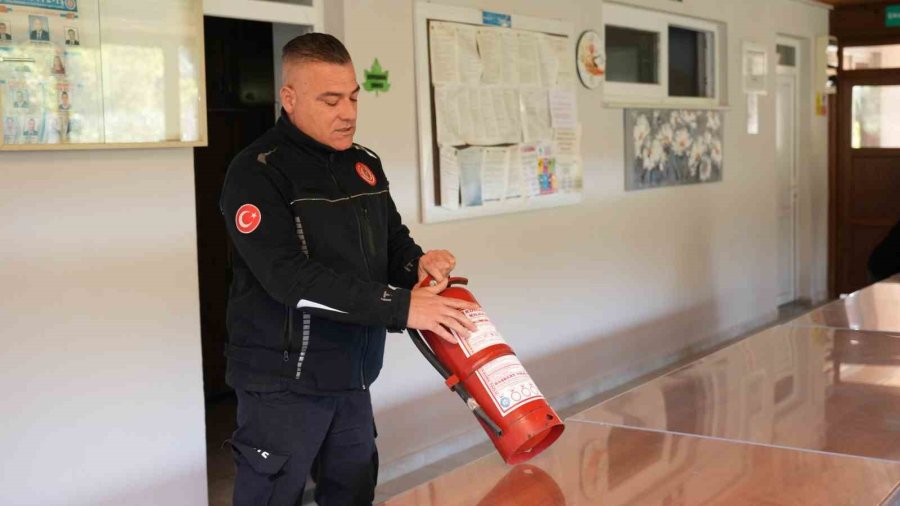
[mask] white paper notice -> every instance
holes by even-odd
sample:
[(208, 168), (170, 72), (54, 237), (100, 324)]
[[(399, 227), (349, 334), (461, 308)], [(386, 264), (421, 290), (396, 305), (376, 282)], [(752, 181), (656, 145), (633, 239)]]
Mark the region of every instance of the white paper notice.
[(556, 174), (559, 190), (565, 192), (572, 192), (580, 190), (581, 186), (581, 178), (580, 165), (577, 158), (568, 156), (557, 155), (556, 160)]
[(548, 95), (546, 91), (541, 89), (532, 89), (530, 90), (524, 90), (520, 93), (523, 115), (523, 138), (525, 142), (550, 141), (552, 136), (551, 123), (548, 102)]
[(508, 88), (503, 91), (505, 106), (510, 123), (508, 126), (508, 133), (509, 137), (505, 141), (509, 143), (520, 143), (522, 139), (521, 106), (518, 89), (512, 88)]
[(480, 29), (477, 33), (478, 50), (480, 54), (483, 67), (481, 78), (482, 83), (487, 84), (500, 84), (503, 79), (503, 51), (501, 35), (496, 29)]
[(456, 332), (451, 330), (453, 336), (457, 338), (459, 345), (467, 358), (482, 350), (495, 345), (502, 344), (506, 344), (506, 342), (493, 324), (486, 315), (483, 310), (477, 310), (462, 310), (466, 317), (475, 325), (477, 330), (471, 333), (468, 338), (461, 339)]
[(491, 88), (482, 87), (478, 88), (484, 132), (484, 136), (480, 140), (480, 144), (490, 145), (502, 142), (501, 135), (501, 126), (498, 122), (498, 116), (495, 110), (498, 107), (503, 108), (505, 104), (501, 101), (495, 108), (494, 95)]
[(759, 119), (758, 94), (754, 93), (749, 93), (747, 96), (747, 134), (755, 135), (759, 133)]
[(437, 85), (435, 88), (435, 108), (437, 132), (437, 141), (439, 145), (460, 145), (465, 143), (462, 134), (462, 127), (459, 108), (459, 96), (460, 92), (463, 88), (451, 85)]
[(500, 201), (506, 197), (507, 174), (509, 170), (509, 156), (510, 148), (506, 147), (487, 147), (484, 152), (482, 171), (483, 181), (483, 202)]
[(507, 185), (505, 199), (521, 198), (524, 194), (522, 186), (522, 166), (521, 147), (517, 145), (510, 147), (509, 160), (509, 168), (507, 178)]
[(481, 83), (481, 78), (483, 67), (478, 51), (476, 39), (476, 29), (468, 26), (461, 26), (457, 28), (457, 38), (459, 45), (459, 58), (460, 78), (463, 83), (476, 85)]
[(451, 210), (455, 210), (459, 208), (459, 192), (460, 188), (459, 177), (459, 167), (457, 155), (457, 149), (447, 146), (439, 147), (440, 165), (440, 186), (441, 206)]
[(456, 33), (456, 29), (452, 24), (431, 21), (430, 26), (430, 52), (431, 80), (433, 84), (460, 83), (458, 46)]
[(571, 88), (567, 89), (550, 89), (549, 96), (551, 119), (551, 126), (554, 128), (560, 128), (575, 129), (577, 125), (577, 115), (575, 91)]
[(482, 169), (484, 148), (480, 147), (471, 147), (457, 151), (457, 156), (460, 172), (460, 186), (462, 201), (464, 207), (482, 206), (483, 202), (482, 177)]
[(538, 45), (540, 61), (540, 70), (541, 82), (544, 87), (555, 87), (557, 83), (557, 78), (561, 62), (552, 43), (552, 37), (542, 34), (538, 38)]
[(538, 46), (538, 37), (534, 34), (521, 33), (517, 35), (518, 39), (518, 58), (519, 84), (528, 84), (541, 85), (540, 68), (540, 60)]
[(522, 176), (522, 185), (526, 197), (536, 196), (540, 194), (540, 185), (537, 177), (538, 167), (538, 150), (536, 145), (532, 144), (524, 144), (520, 146), (520, 168)]
[(519, 85), (519, 68), (518, 64), (519, 56), (519, 47), (518, 36), (514, 33), (510, 31), (503, 31), (501, 34), (502, 58), (501, 62), (502, 68), (502, 81), (504, 84)]
[(545, 84), (550, 87), (559, 86), (563, 87), (575, 84), (576, 71), (573, 56), (574, 50), (570, 48), (568, 38), (557, 36), (545, 35), (542, 40), (543, 48), (542, 56), (545, 53), (551, 53), (555, 55), (557, 64), (556, 69), (555, 82), (549, 82)]
[(558, 156), (577, 157), (580, 155), (580, 136), (577, 129), (554, 129), (554, 135), (555, 151)]

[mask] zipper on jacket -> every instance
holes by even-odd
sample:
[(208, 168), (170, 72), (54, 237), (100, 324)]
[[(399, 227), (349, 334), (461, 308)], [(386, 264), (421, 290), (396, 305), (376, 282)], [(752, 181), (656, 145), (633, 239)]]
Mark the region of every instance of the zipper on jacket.
[[(362, 223), (359, 217), (359, 213), (354, 208), (354, 215), (358, 229), (358, 242), (365, 264), (367, 273), (370, 277), (372, 273), (369, 263), (368, 255), (365, 249), (362, 236), (363, 234), (363, 228)], [(329, 174), (335, 184), (342, 193), (349, 199), (350, 196), (337, 181), (332, 167), (334, 154), (329, 154), (328, 168)]]
[(283, 334), (283, 361), (286, 362), (289, 360), (289, 357), (292, 334), (292, 312), (289, 306), (285, 305), (286, 315), (285, 322), (285, 326)]
[(365, 373), (365, 367), (367, 355), (367, 351), (369, 339), (369, 328), (367, 325), (365, 328), (365, 333), (363, 351), (361, 363), (360, 368), (362, 384), (362, 389), (365, 390), (367, 389)]
[[(371, 276), (372, 274), (367, 253), (363, 243), (363, 226), (358, 213), (354, 208), (354, 216), (356, 220), (358, 229), (358, 242), (365, 264), (367, 273)], [(363, 355), (361, 360), (360, 369), (362, 385), (363, 390), (367, 389), (365, 374), (365, 364), (369, 338), (368, 333), (370, 329), (366, 326), (363, 348)], [(348, 199), (350, 196), (337, 181), (332, 167), (334, 154), (329, 154), (328, 167), (329, 174), (337, 187)], [(368, 225), (368, 215), (367, 210), (364, 206), (360, 206), (363, 208), (367, 226), (366, 231), (369, 237), (370, 246), (374, 244), (374, 239), (371, 235), (371, 229)]]
[(361, 206), (363, 210), (365, 229), (370, 249), (369, 250), (373, 255), (375, 252), (375, 242), (369, 218), (369, 214), (367, 209), (363, 204)]

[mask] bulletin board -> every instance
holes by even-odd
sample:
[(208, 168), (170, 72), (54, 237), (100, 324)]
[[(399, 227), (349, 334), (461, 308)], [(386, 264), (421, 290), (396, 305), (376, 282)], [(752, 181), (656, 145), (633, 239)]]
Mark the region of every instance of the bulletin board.
[(418, 1), (415, 14), (416, 60), (422, 219), (430, 223), (575, 204), (582, 199), (582, 164), (580, 156), (580, 129), (577, 116), (575, 50), (572, 24), (567, 22), (428, 3)]
[(0, 0), (0, 127), (2, 131), (0, 151), (205, 146), (207, 137), (206, 120), (202, 0), (121, 1), (117, 0)]

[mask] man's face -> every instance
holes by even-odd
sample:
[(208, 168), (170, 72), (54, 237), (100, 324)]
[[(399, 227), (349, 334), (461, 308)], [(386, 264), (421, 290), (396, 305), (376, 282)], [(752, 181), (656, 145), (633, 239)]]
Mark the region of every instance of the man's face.
[(0, 24), (0, 35), (5, 35), (6, 33), (7, 28), (5, 24)]
[(75, 38), (75, 32), (72, 30), (68, 30), (67, 35), (68, 33), (68, 37), (70, 40), (74, 40)]
[(34, 130), (35, 128), (35, 120), (32, 118), (28, 120), (28, 129), (30, 130)]
[(17, 92), (16, 96), (18, 102), (23, 102), (24, 100), (24, 96), (22, 92)]
[(357, 109), (357, 100), (360, 87), (356, 81), (354, 66), (350, 63), (341, 65), (321, 62), (291, 63), (285, 67), (284, 84), (280, 92), (282, 103), (291, 122), (299, 129), (317, 141), (338, 150), (345, 150), (352, 146), (356, 127)]
[(42, 21), (39, 19), (35, 19), (34, 22), (34, 30), (37, 31), (42, 31), (43, 27), (42, 25)]
[(68, 94), (64, 93), (61, 96), (61, 100), (64, 105), (68, 105), (69, 103), (69, 98)]

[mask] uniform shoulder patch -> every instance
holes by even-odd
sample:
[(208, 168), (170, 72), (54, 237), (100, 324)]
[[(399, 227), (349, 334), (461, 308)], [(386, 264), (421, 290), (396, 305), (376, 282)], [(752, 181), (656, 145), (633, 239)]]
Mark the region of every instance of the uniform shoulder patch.
[(238, 231), (244, 234), (249, 234), (256, 230), (261, 221), (261, 213), (255, 205), (247, 203), (241, 206), (236, 213), (235, 218), (235, 224)]
[(376, 177), (370, 168), (365, 164), (361, 162), (357, 162), (355, 168), (357, 173), (361, 179), (371, 186), (376, 187), (377, 181)]

